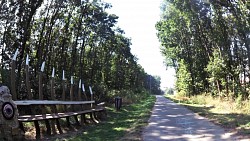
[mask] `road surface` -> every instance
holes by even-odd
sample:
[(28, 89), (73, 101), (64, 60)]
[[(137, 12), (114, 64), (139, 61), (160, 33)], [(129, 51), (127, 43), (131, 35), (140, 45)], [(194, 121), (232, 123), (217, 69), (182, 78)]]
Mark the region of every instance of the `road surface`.
[(162, 96), (157, 95), (156, 97), (157, 99), (153, 109), (151, 117), (150, 117), (148, 126), (143, 130), (143, 141), (200, 141), (233, 141), (237, 140), (232, 137), (230, 133), (226, 133), (223, 128), (217, 126), (210, 122), (206, 119), (198, 115), (187, 109), (183, 106), (177, 104), (167, 99)]

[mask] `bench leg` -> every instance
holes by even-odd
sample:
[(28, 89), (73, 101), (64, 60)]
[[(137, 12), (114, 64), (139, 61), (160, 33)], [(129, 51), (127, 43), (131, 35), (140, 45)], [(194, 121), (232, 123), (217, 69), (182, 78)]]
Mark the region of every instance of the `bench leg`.
[(66, 117), (67, 126), (70, 127), (70, 119), (69, 118), (71, 117)]
[(47, 130), (47, 134), (50, 135), (51, 135), (51, 127), (48, 119), (45, 120), (45, 125)]
[(74, 118), (76, 122), (76, 124), (80, 126), (79, 120), (78, 119), (76, 114), (74, 117)]
[(34, 123), (36, 131), (36, 139), (40, 139), (41, 138), (40, 133), (40, 129), (38, 121), (34, 121)]
[(59, 119), (56, 119), (56, 122), (57, 128), (60, 134), (63, 134), (63, 132), (60, 125)]
[(86, 114), (83, 114), (82, 117), (85, 124), (89, 124), (88, 123), (86, 119)]
[(53, 134), (57, 134), (55, 126), (55, 119), (52, 119), (51, 122), (51, 126), (52, 132)]
[(80, 118), (81, 125), (84, 125), (85, 122), (84, 121), (85, 116), (86, 115), (82, 114), (81, 113)]
[(94, 118), (98, 121), (100, 121), (97, 115), (97, 112), (93, 112), (94, 116)]
[(90, 114), (90, 116), (91, 120), (95, 123), (100, 123), (96, 120), (95, 119), (92, 111)]
[(19, 127), (23, 132), (24, 134), (25, 132), (25, 130), (22, 122), (19, 121)]

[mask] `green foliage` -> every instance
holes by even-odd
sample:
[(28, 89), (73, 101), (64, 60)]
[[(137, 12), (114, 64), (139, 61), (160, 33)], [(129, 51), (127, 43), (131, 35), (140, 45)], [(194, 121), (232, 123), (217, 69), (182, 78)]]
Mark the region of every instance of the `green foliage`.
[(213, 89), (212, 87), (212, 93), (217, 94), (220, 96), (221, 96), (221, 86), (225, 86), (225, 80), (224, 78), (227, 74), (226, 69), (226, 65), (224, 60), (221, 56), (221, 54), (219, 50), (214, 50), (213, 55), (213, 59), (211, 59), (207, 66), (206, 71), (207, 71), (209, 75), (209, 79), (208, 79), (210, 83), (210, 86), (216, 85), (218, 89)]
[[(89, 85), (93, 86), (93, 91), (95, 91), (95, 98), (98, 100), (111, 100), (109, 96), (108, 92), (114, 90), (121, 91), (127, 89), (134, 92), (138, 89), (150, 89), (147, 78), (148, 76), (152, 77), (152, 90), (159, 90), (160, 84), (159, 79), (147, 74), (141, 66), (137, 62), (138, 59), (131, 53), (131, 39), (124, 36), (124, 31), (116, 26), (118, 16), (108, 13), (107, 9), (111, 8), (110, 4), (99, 0), (91, 1), (45, 1), (41, 0), (31, 1), (21, 1), (15, 0), (11, 1), (2, 1), (3, 8), (0, 9), (0, 15), (1, 19), (0, 26), (0, 35), (1, 69), (1, 81), (6, 85), (10, 84), (8, 76), (10, 68), (10, 62), (16, 49), (20, 49), (17, 57), (16, 80), (17, 93), (23, 93), (17, 97), (26, 99), (25, 72), (24, 66), (26, 55), (29, 55), (29, 68), (31, 87), (34, 96), (38, 95), (38, 75), (43, 61), (46, 62), (43, 82), (49, 82), (50, 77), (53, 67), (55, 68), (56, 90), (57, 97), (61, 97), (62, 86), (61, 81), (63, 69), (65, 72), (65, 77), (68, 81), (71, 76), (74, 76), (74, 81), (79, 82), (80, 78), (87, 88)], [(44, 98), (49, 99), (50, 85), (49, 83), (44, 86)], [(75, 87), (77, 88), (77, 82)]]
[(237, 109), (238, 108), (242, 108), (242, 102), (243, 100), (242, 95), (239, 95), (236, 100)]
[(186, 66), (184, 62), (184, 60), (181, 60), (179, 64), (179, 68), (177, 74), (177, 76), (176, 87), (178, 91), (178, 95), (185, 96), (186, 96), (186, 97), (191, 95), (191, 77), (189, 71), (188, 71)]
[(110, 103), (114, 101), (115, 97), (121, 97), (123, 102), (123, 103), (128, 104), (136, 103), (148, 96), (151, 93), (145, 89), (143, 90), (138, 91), (137, 89), (137, 92), (131, 90), (127, 90), (123, 89), (124, 90), (112, 90), (108, 92), (108, 98), (111, 100)]
[(206, 105), (207, 103), (207, 99), (206, 101), (207, 97), (209, 99), (206, 95), (196, 95), (198, 96), (193, 96), (192, 98), (192, 102), (193, 104)]
[[(158, 31), (157, 35), (161, 43), (162, 47), (161, 46), (162, 53), (165, 57), (165, 65), (174, 67), (177, 73), (177, 80), (176, 84), (177, 90), (185, 95), (187, 92), (187, 88), (193, 94), (206, 93), (210, 92), (214, 95), (222, 97), (235, 98), (242, 92), (243, 99), (247, 99), (250, 93), (247, 90), (249, 83), (250, 53), (249, 35), (250, 21), (249, 11), (250, 11), (249, 5), (250, 3), (245, 1), (211, 1), (207, 2), (201, 1), (175, 0), (165, 0), (162, 4), (162, 12), (160, 21), (157, 22), (156, 27)], [(183, 76), (177, 71), (183, 71), (183, 62), (185, 65), (185, 70)], [(186, 83), (183, 79), (188, 77)]]

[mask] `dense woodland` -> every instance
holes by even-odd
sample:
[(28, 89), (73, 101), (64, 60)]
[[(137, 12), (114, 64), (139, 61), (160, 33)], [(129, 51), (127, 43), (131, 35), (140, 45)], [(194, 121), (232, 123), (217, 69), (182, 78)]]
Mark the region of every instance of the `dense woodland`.
[(158, 32), (158, 37), (162, 45), (162, 54), (166, 57), (165, 62), (168, 67), (175, 67), (177, 79), (176, 84), (176, 89), (180, 94), (188, 96), (204, 93), (227, 98), (239, 98), (248, 99), (250, 93), (249, 89), (250, 59), (250, 2), (245, 0), (164, 0), (160, 10), (162, 10), (161, 19), (156, 25)]
[(17, 57), (16, 78), (16, 86), (19, 100), (27, 98), (25, 82), (25, 60), (28, 53), (29, 57), (29, 66), (31, 86), (33, 97), (37, 99), (38, 91), (38, 75), (43, 61), (45, 61), (44, 82), (46, 82), (44, 86), (44, 98), (49, 99), (50, 86), (49, 83), (53, 67), (55, 68), (56, 80), (56, 94), (60, 99), (61, 91), (61, 82), (63, 69), (65, 71), (65, 76), (69, 82), (71, 76), (74, 76), (75, 86), (78, 87), (78, 83), (80, 78), (85, 85), (87, 91), (87, 86), (91, 85), (97, 99), (102, 99), (110, 100), (121, 91), (128, 93), (138, 94), (146, 89), (156, 94), (161, 92), (160, 87), (160, 78), (156, 76), (152, 76), (146, 73), (142, 67), (137, 62), (138, 59), (130, 51), (131, 39), (124, 36), (125, 32), (116, 25), (118, 16), (107, 13), (107, 9), (112, 8), (111, 4), (96, 0), (91, 1), (85, 0), (2, 0), (0, 3), (0, 32), (1, 74), (0, 81), (5, 85), (10, 86), (10, 80), (11, 60), (16, 50), (19, 49), (19, 53)]

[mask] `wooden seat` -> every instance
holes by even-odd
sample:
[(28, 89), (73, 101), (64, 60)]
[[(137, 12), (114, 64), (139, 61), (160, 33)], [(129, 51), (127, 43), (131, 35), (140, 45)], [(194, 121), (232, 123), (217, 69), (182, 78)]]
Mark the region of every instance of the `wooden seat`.
[(24, 131), (24, 128), (22, 122), (34, 122), (36, 130), (36, 137), (40, 139), (40, 129), (38, 121), (45, 121), (48, 135), (49, 134), (51, 134), (51, 127), (54, 131), (55, 130), (54, 126), (51, 122), (52, 126), (52, 128), (48, 120), (56, 121), (56, 124), (58, 129), (61, 134), (62, 132), (58, 118), (59, 119), (62, 118), (67, 118), (71, 117), (71, 116), (75, 118), (77, 124), (79, 124), (77, 116), (81, 114), (81, 120), (85, 121), (86, 123), (86, 119), (85, 114), (90, 114), (90, 119), (94, 122), (98, 122), (98, 116), (95, 114), (97, 113), (106, 111), (104, 107), (104, 103), (102, 103), (98, 104), (94, 109), (90, 106), (96, 102), (94, 101), (57, 101), (39, 100), (28, 100), (24, 101), (13, 101), (17, 104), (18, 108), (20, 106), (40, 106), (42, 105), (44, 109), (46, 104), (48, 106), (53, 106), (53, 108), (56, 108), (56, 105), (62, 105), (66, 106), (69, 105), (73, 107), (74, 105), (80, 105), (81, 108), (84, 108), (81, 106), (85, 105), (89, 105), (89, 108), (76, 111), (74, 111), (74, 107), (71, 111), (62, 112), (58, 112), (54, 113), (51, 111), (52, 113), (39, 114), (21, 115), (17, 118), (20, 124), (20, 128)]
[(40, 115), (42, 114), (38, 115), (23, 115), (18, 117), (18, 121), (25, 122), (38, 121), (48, 119), (55, 119), (68, 117), (72, 116), (77, 115), (85, 114), (93, 112), (100, 112), (105, 110), (103, 109), (99, 108), (97, 109), (93, 109), (81, 111), (73, 112), (60, 113), (44, 114)]

